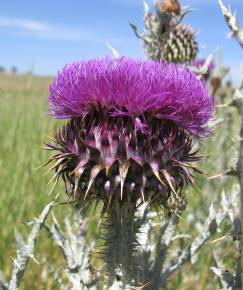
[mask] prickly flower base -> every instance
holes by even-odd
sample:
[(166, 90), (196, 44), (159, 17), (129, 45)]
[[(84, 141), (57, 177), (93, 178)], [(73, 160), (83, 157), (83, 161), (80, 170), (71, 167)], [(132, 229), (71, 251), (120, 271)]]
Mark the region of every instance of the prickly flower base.
[(186, 205), (186, 200), (182, 190), (186, 185), (193, 184), (191, 171), (198, 171), (191, 163), (199, 159), (196, 152), (192, 152), (192, 141), (187, 132), (171, 121), (147, 118), (145, 127), (138, 117), (134, 123), (127, 117), (112, 117), (108, 115), (101, 116), (93, 110), (93, 114), (82, 118), (72, 118), (55, 136), (54, 144), (48, 145), (47, 149), (59, 151), (49, 161), (54, 161), (55, 174), (54, 179), (56, 183), (60, 176), (64, 179), (68, 195), (74, 200), (79, 207), (86, 208), (93, 201), (97, 203), (102, 202), (102, 215), (106, 220), (104, 227), (104, 237), (105, 243), (102, 255), (106, 263), (109, 276), (109, 283), (112, 283), (118, 269), (122, 272), (123, 281), (130, 284), (136, 267), (134, 258), (137, 246), (136, 236), (139, 230), (135, 220), (136, 209), (145, 202), (157, 210), (162, 208), (169, 213), (183, 210)]
[(137, 126), (126, 117), (109, 118), (104, 122), (93, 116), (86, 116), (86, 118), (72, 118), (56, 135), (54, 144), (48, 145), (48, 149), (59, 151), (48, 162), (55, 161), (53, 168), (56, 172), (53, 179), (57, 182), (61, 175), (66, 185), (67, 194), (83, 208), (92, 200), (103, 203), (103, 212), (110, 214), (113, 207), (118, 201), (121, 206), (125, 203), (138, 205), (147, 202), (157, 209), (162, 208), (170, 212), (176, 209), (184, 210), (186, 204), (185, 197), (182, 191), (185, 185), (193, 184), (191, 171), (199, 171), (190, 163), (200, 159), (196, 152), (192, 152), (192, 141), (187, 132), (170, 121), (154, 119), (150, 120), (149, 131), (136, 119)]

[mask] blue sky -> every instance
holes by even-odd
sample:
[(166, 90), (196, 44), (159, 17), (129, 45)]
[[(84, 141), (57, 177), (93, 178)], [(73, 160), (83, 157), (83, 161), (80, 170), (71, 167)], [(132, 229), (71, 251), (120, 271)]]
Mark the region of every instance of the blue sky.
[[(67, 63), (83, 59), (106, 55), (110, 53), (105, 44), (107, 41), (123, 55), (144, 58), (141, 42), (135, 38), (128, 24), (130, 20), (142, 30), (143, 0), (50, 0), (35, 1), (31, 0), (1, 0), (0, 11), (0, 65), (8, 69), (14, 65), (18, 67), (19, 71), (24, 72), (34, 68), (34, 73), (45, 75), (54, 74)], [(186, 17), (184, 23), (190, 23), (198, 33), (198, 40), (201, 46), (200, 51), (201, 56), (205, 57), (219, 47), (223, 50), (224, 63), (232, 68), (232, 78), (238, 79), (240, 64), (243, 60), (243, 52), (235, 41), (231, 39), (227, 39), (228, 29), (221, 14), (216, 0), (183, 0), (181, 5), (189, 5), (197, 10)], [(243, 0), (224, 0), (225, 4), (230, 4), (232, 9), (236, 9), (243, 27)], [(148, 1), (152, 8), (152, 0)]]

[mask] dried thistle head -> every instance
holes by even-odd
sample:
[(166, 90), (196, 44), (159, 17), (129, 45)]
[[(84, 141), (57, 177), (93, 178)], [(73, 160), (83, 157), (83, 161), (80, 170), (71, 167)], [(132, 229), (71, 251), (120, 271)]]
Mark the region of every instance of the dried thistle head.
[(109, 214), (117, 206), (121, 209), (127, 206), (133, 208), (147, 202), (156, 208), (162, 208), (172, 211), (176, 209), (184, 209), (186, 203), (183, 189), (193, 183), (193, 172), (199, 171), (192, 163), (200, 159), (196, 151), (192, 149), (194, 141), (207, 135), (208, 131), (205, 125), (212, 115), (213, 103), (203, 82), (185, 68), (160, 62), (142, 61), (125, 58), (114, 59), (106, 58), (75, 63), (67, 66), (58, 74), (50, 88), (49, 106), (50, 114), (60, 119), (70, 119), (56, 134), (54, 144), (47, 145), (49, 149), (58, 152), (49, 160), (55, 162), (54, 167), (56, 180), (62, 177), (65, 182), (68, 195), (74, 199), (83, 208), (92, 201), (102, 202), (104, 211)]
[(165, 0), (160, 3), (157, 3), (156, 6), (157, 11), (161, 14), (165, 13), (169, 14), (173, 16), (179, 16), (181, 12), (181, 8), (180, 4), (178, 0)]
[(179, 1), (175, 0), (166, 0), (159, 2), (156, 0), (155, 3), (156, 13), (155, 15), (150, 12), (147, 4), (145, 4), (144, 15), (144, 23), (145, 29), (144, 33), (138, 33), (136, 26), (132, 24), (131, 26), (137, 37), (143, 40), (145, 52), (150, 59), (157, 61), (163, 60), (174, 63), (191, 63), (196, 57), (198, 50), (198, 46), (195, 33), (189, 25), (180, 24), (184, 16), (189, 10), (182, 11)]

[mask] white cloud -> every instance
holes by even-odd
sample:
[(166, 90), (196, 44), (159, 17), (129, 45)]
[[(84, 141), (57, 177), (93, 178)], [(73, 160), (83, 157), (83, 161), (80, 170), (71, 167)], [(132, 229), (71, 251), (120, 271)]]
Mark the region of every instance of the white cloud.
[(6, 17), (4, 16), (0, 16), (0, 27), (18, 28), (25, 29), (30, 31), (41, 32), (46, 32), (50, 30), (50, 27), (44, 23), (35, 21), (22, 19)]
[(0, 16), (0, 28), (5, 29), (5, 34), (7, 28), (9, 33), (14, 32), (15, 36), (17, 34), (20, 36), (29, 36), (41, 38), (59, 39), (66, 40), (81, 40), (85, 41), (87, 37), (86, 33), (77, 29), (61, 26), (56, 25), (49, 23), (42, 22), (33, 20), (16, 18), (3, 16)]
[(108, 42), (114, 45), (128, 44), (135, 40), (135, 38), (125, 36), (115, 36), (106, 31), (92, 31), (85, 29), (80, 29), (49, 23), (27, 19), (23, 19), (4, 16), (0, 16), (0, 33), (4, 33), (6, 35), (10, 35), (14, 37), (29, 37), (34, 38), (55, 40), (70, 41), (74, 41), (88, 43), (94, 43), (104, 44)]

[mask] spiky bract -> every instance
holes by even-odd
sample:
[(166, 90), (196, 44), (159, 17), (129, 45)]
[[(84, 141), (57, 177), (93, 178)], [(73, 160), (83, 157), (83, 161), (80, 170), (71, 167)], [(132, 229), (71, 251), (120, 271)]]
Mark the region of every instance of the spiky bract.
[(192, 177), (190, 170), (198, 170), (189, 163), (199, 160), (195, 152), (191, 152), (192, 146), (192, 140), (186, 131), (180, 128), (171, 121), (153, 120), (148, 124), (152, 132), (148, 134), (136, 129), (129, 117), (109, 117), (103, 126), (99, 115), (93, 111), (92, 119), (88, 116), (81, 118), (73, 118), (55, 135), (55, 144), (48, 145), (49, 149), (59, 151), (51, 159), (57, 162), (54, 166), (56, 172), (55, 180), (62, 176), (67, 186), (67, 193), (72, 197), (82, 206), (91, 201), (103, 201), (105, 211), (110, 212), (114, 204), (118, 199), (121, 206), (124, 202), (134, 204), (141, 202), (148, 202), (152, 205), (170, 210), (177, 208), (183, 209), (185, 205), (185, 199), (182, 190), (184, 186), (192, 183)]

